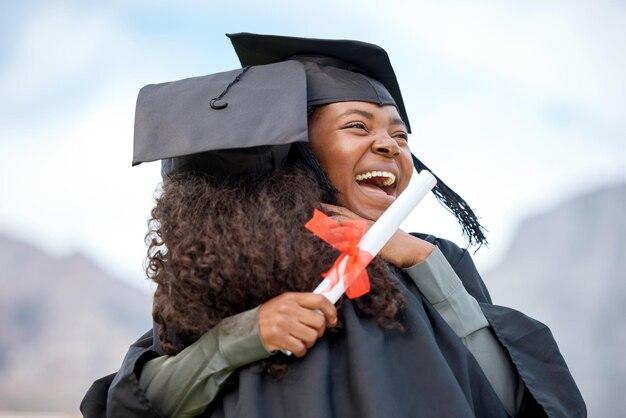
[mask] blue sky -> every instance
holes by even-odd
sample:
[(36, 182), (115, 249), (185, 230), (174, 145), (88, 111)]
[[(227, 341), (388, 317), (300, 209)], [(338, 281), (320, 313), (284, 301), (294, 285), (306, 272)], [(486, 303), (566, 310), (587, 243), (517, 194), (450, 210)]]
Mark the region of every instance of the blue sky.
[[(232, 69), (239, 65), (224, 33), (243, 31), (313, 37), (358, 39), (382, 45), (388, 52), (398, 77), (414, 131), (410, 141), (415, 153), (474, 207), (489, 230), (490, 247), (481, 249), (475, 257), (482, 271), (491, 267), (502, 255), (519, 219), (591, 188), (626, 181), (626, 53), (626, 3), (613, 1), (491, 2), (432, 1), (402, 2), (233, 2), (56, 2), (52, 1), (10, 2), (3, 7), (0, 30), (0, 230), (28, 239), (60, 255), (77, 249), (86, 252), (109, 269), (141, 286), (146, 222), (159, 177), (157, 163), (130, 168), (134, 103), (138, 90), (143, 85)], [(453, 217), (432, 198), (425, 200), (406, 225), (406, 229), (427, 232), (464, 243)]]

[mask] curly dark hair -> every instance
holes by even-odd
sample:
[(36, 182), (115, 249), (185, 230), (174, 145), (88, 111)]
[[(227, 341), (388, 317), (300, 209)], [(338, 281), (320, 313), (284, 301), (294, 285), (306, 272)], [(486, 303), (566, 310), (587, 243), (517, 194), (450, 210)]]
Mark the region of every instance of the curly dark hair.
[[(295, 163), (271, 173), (248, 176), (217, 178), (201, 173), (179, 174), (165, 180), (152, 212), (146, 239), (148, 247), (146, 274), (158, 285), (154, 296), (153, 319), (160, 326), (159, 339), (165, 354), (177, 354), (226, 317), (251, 309), (286, 291), (311, 292), (321, 280), (321, 273), (327, 270), (338, 255), (337, 251), (302, 227), (322, 201), (332, 201), (333, 190), (324, 177), (307, 145), (294, 146)], [(396, 286), (396, 279), (383, 259), (376, 256), (368, 268), (372, 286), (370, 293), (353, 301), (359, 314), (372, 317), (384, 328), (403, 329), (399, 318), (405, 306), (405, 299)], [(286, 371), (285, 357), (276, 356), (266, 362), (266, 369), (275, 376)]]

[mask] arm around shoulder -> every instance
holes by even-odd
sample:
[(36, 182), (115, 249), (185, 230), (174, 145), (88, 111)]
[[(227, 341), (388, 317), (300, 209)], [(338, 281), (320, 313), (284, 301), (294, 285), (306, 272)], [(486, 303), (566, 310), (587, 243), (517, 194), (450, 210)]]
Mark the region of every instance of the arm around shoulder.
[(140, 385), (149, 400), (164, 416), (179, 417), (191, 417), (201, 413), (214, 398), (235, 369), (262, 359), (270, 355), (261, 342), (258, 326), (258, 307), (225, 319), (205, 334), (197, 341), (174, 356), (161, 356), (148, 361), (141, 372)]
[[(477, 301), (481, 311), (489, 326), (479, 329), (475, 333), (462, 337), (463, 342), (474, 355), (486, 374), (493, 373), (488, 369), (493, 367), (492, 358), (501, 358), (500, 364), (512, 368), (521, 381), (513, 395), (516, 404), (517, 416), (583, 417), (587, 415), (584, 401), (552, 335), (547, 326), (515, 310), (501, 306), (493, 305), (486, 287), (468, 251), (459, 247), (450, 241), (423, 234), (412, 234), (437, 245), (467, 292)], [(499, 373), (495, 373), (489, 381), (498, 386)], [(523, 398), (520, 402), (520, 395), (523, 386)]]

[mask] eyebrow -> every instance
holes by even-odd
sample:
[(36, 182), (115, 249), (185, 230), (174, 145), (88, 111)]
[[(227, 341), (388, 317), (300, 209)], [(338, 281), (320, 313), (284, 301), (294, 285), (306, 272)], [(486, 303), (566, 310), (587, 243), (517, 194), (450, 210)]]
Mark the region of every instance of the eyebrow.
[(390, 120), (391, 125), (402, 125), (406, 130), (406, 125), (402, 119), (397, 117), (391, 117)]
[[(358, 109), (351, 109), (344, 112), (337, 117), (338, 119), (353, 114), (357, 114), (371, 120), (374, 118), (374, 114), (370, 112)], [(389, 121), (391, 125), (402, 125), (406, 130), (406, 125), (403, 120), (397, 117), (392, 116)]]
[(353, 114), (357, 114), (362, 116), (368, 119), (372, 119), (374, 118), (374, 114), (370, 112), (358, 109), (350, 109), (343, 113), (338, 116), (338, 118), (340, 118)]

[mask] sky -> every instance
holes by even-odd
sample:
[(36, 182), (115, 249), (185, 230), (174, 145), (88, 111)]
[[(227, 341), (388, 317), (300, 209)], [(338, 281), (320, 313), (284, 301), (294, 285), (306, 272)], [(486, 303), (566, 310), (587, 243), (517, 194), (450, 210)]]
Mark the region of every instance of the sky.
[[(114, 1), (107, 2), (53, 1), (7, 2), (0, 17), (0, 232), (24, 239), (60, 256), (80, 250), (111, 272), (140, 287), (149, 288), (143, 270), (146, 224), (160, 178), (158, 163), (131, 167), (134, 106), (138, 90), (144, 85), (235, 69), (239, 64), (224, 33), (247, 32), (338, 39), (356, 39), (380, 45), (387, 50), (398, 78), (413, 130), (409, 142), (414, 153), (474, 208), (488, 232), (489, 245), (473, 255), (481, 272), (491, 269), (503, 256), (520, 220), (585, 191), (626, 181), (626, 3), (618, 1), (554, 1), (546, 2), (478, 1), (470, 2), (448, 1), (333, 2), (322, 0), (314, 2)], [(466, 245), (455, 218), (430, 195), (403, 226), (407, 230), (430, 233)]]

